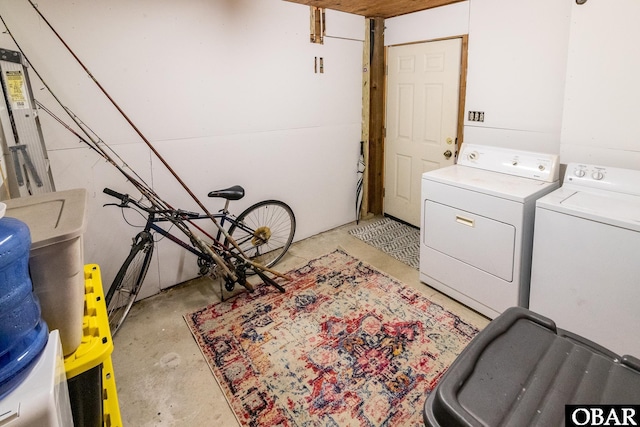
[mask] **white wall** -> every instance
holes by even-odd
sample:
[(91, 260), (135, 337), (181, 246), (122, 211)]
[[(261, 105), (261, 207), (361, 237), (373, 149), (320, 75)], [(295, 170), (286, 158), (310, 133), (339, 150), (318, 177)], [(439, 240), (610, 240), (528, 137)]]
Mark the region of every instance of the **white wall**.
[[(298, 220), (297, 240), (352, 221), (361, 124), (361, 95), (364, 18), (335, 12), (328, 14), (327, 25), (337, 37), (327, 37), (323, 46), (309, 43), (309, 7), (278, 0), (174, 1), (74, 0), (42, 0), (37, 3), (40, 10), (163, 157), (211, 211), (218, 211), (223, 202), (205, 199), (210, 190), (237, 184), (244, 185), (248, 196), (233, 205), (238, 213), (250, 204), (266, 198), (280, 199), (291, 205)], [(196, 206), (50, 32), (26, 2), (2, 2), (0, 12), (29, 59), (58, 97), (87, 123), (170, 204), (194, 210)], [(122, 192), (134, 192), (117, 171), (49, 118), (40, 114), (57, 190), (84, 186), (90, 191), (89, 226), (85, 238), (85, 262), (101, 264), (105, 283), (109, 284), (125, 255), (135, 229), (126, 224), (117, 208), (102, 208), (110, 199), (101, 192), (106, 185)], [(142, 295), (148, 295), (196, 275), (195, 259), (174, 245), (161, 242)], [(56, 105), (30, 70), (37, 99), (52, 107)], [(324, 57), (324, 74), (314, 74), (314, 56)], [(6, 34), (0, 35), (0, 47), (15, 48)], [(128, 213), (128, 220), (141, 224), (140, 218)]]
[(564, 162), (580, 162), (636, 169), (640, 169), (640, 122), (639, 118), (640, 82), (638, 75), (640, 64), (637, 43), (640, 39), (640, 2), (633, 0), (619, 0), (615, 2), (589, 1), (581, 6), (573, 3), (562, 131), (561, 157)]
[(462, 35), (468, 34), (469, 28), (469, 1), (463, 1), (449, 5), (392, 18), (385, 20), (385, 33), (384, 42), (385, 46), (390, 46), (419, 41), (423, 41)]
[(518, 148), (528, 150), (555, 153), (559, 152), (567, 50), (569, 35), (570, 1), (540, 0), (534, 2), (495, 0), (472, 1), (470, 12), (466, 111), (484, 111), (484, 122), (470, 122), (465, 113), (465, 141)]
[(386, 20), (385, 45), (392, 45), (452, 37), (468, 34), (468, 61), (465, 111), (484, 111), (485, 122), (470, 122), (465, 114), (464, 141), (536, 151), (555, 153), (559, 152), (567, 48), (569, 33), (570, 3), (551, 0), (542, 0), (535, 2), (516, 2), (508, 0), (470, 0)]
[(468, 14), (468, 30), (469, 40), (466, 111), (485, 111), (485, 122), (470, 122), (465, 114), (464, 141), (561, 154), (561, 163), (581, 162), (636, 169), (640, 169), (640, 122), (636, 118), (637, 104), (640, 97), (640, 82), (637, 78), (637, 71), (640, 67), (640, 56), (636, 55), (635, 41), (640, 38), (640, 3), (634, 0), (622, 0), (614, 3), (592, 0), (580, 6), (573, 1), (540, 0), (533, 2), (506, 0), (471, 0), (386, 20), (385, 44), (390, 45), (423, 41), (459, 35), (464, 29), (465, 9)]

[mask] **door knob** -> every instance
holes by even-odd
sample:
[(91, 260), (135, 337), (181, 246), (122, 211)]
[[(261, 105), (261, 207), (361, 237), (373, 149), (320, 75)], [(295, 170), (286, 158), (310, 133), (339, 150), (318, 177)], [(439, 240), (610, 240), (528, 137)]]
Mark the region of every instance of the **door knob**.
[(449, 159), (452, 155), (452, 154), (451, 150), (448, 150), (443, 153), (443, 154), (446, 159)]

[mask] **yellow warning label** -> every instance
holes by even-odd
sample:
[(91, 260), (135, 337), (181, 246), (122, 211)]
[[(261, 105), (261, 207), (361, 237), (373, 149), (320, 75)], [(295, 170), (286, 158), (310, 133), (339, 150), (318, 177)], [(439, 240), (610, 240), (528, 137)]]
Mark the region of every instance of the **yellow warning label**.
[(24, 109), (29, 108), (27, 100), (25, 82), (22, 71), (5, 71), (8, 95), (12, 109)]

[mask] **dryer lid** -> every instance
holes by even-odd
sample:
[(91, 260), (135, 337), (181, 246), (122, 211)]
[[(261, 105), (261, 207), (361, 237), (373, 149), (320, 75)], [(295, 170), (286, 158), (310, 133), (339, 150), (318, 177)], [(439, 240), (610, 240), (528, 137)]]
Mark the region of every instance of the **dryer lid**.
[(521, 177), (457, 164), (427, 172), (422, 175), (423, 181), (431, 181), (501, 198), (521, 203), (529, 203), (559, 187), (559, 182), (548, 182)]

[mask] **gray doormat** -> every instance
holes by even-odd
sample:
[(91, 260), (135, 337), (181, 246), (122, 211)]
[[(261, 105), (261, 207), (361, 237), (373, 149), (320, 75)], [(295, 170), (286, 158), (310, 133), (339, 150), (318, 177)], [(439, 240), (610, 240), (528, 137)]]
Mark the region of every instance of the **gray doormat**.
[(416, 269), (419, 269), (419, 245), (420, 233), (419, 229), (413, 227), (399, 222), (389, 218), (385, 218), (378, 221), (352, 229), (349, 233), (355, 237), (381, 250), (396, 259)]

